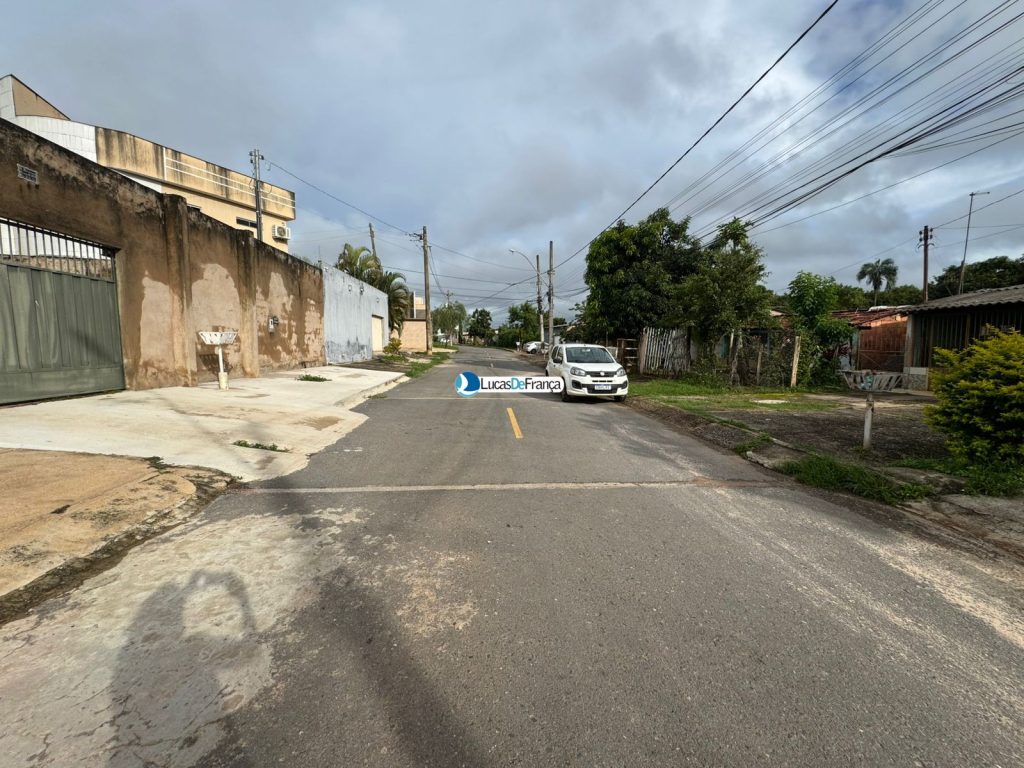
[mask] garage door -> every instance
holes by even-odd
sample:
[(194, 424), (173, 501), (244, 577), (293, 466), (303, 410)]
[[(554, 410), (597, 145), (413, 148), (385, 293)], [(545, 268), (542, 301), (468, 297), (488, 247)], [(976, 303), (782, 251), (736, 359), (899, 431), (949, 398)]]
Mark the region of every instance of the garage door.
[(384, 326), (384, 318), (379, 316), (372, 316), (372, 346), (373, 352), (379, 352), (383, 351), (385, 345)]
[(125, 388), (116, 291), (113, 250), (100, 245), (0, 218), (0, 404)]

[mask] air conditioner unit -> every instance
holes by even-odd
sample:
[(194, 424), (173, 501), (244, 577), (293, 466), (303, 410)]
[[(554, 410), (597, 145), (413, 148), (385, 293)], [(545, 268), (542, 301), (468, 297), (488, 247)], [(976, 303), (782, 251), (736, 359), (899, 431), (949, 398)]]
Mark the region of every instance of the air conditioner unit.
[(288, 241), (290, 239), (291, 233), (290, 229), (284, 225), (273, 225), (272, 230), (272, 235), (275, 239)]

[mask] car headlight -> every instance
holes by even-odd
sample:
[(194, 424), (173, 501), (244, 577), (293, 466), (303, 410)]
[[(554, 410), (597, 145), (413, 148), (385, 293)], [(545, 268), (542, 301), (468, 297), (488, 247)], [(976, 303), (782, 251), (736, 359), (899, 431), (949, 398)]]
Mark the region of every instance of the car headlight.
[(626, 372), (624, 368), (620, 367), (616, 372), (616, 376), (625, 376)]
[(587, 373), (583, 370), (576, 367), (570, 367), (570, 374), (576, 376), (587, 376)]

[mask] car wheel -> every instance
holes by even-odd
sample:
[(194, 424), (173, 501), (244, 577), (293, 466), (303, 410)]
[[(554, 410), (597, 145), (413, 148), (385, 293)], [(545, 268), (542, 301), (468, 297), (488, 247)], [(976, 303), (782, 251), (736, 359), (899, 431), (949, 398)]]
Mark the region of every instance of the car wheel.
[(564, 402), (570, 402), (574, 399), (569, 393), (569, 388), (567, 382), (563, 387), (561, 394), (561, 400)]

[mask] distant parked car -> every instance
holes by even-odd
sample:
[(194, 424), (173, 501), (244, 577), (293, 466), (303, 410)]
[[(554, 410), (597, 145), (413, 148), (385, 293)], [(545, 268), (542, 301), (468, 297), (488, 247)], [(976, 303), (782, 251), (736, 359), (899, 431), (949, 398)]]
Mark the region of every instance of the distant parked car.
[(537, 353), (541, 351), (541, 346), (542, 342), (538, 341), (532, 341), (525, 344), (524, 350), (528, 353)]

